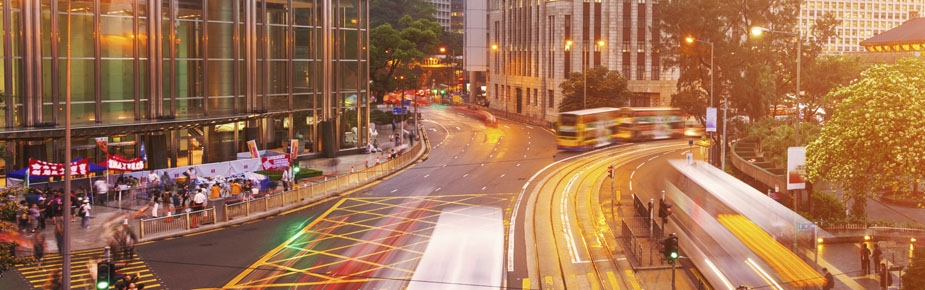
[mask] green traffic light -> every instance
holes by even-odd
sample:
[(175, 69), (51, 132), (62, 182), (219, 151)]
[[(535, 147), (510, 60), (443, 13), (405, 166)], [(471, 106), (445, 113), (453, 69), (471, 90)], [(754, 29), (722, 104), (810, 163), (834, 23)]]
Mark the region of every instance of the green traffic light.
[(677, 259), (678, 257), (678, 253), (676, 252), (671, 252), (670, 254), (670, 258), (673, 259)]
[(292, 168), (292, 172), (294, 173), (298, 173), (300, 171), (300, 167), (298, 166), (293, 166)]
[(99, 281), (96, 286), (97, 286), (97, 289), (107, 289), (109, 288), (109, 284), (108, 281)]

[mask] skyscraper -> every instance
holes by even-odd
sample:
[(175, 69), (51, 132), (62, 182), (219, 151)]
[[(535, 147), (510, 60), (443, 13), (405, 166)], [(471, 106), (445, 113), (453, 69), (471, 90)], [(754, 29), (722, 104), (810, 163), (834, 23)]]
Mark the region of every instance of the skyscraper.
[[(0, 117), (0, 140), (6, 168), (21, 168), (29, 157), (63, 163), (65, 110), (72, 111), (72, 155), (98, 162), (106, 158), (93, 142), (98, 136), (109, 139), (109, 152), (134, 157), (142, 141), (146, 144), (149, 169), (230, 160), (246, 150), (245, 141), (256, 140), (260, 149), (284, 149), (291, 139), (300, 139), (300, 154), (354, 148), (364, 143), (367, 124), (367, 79), (368, 1), (364, 0), (172, 0), (51, 1), (13, 0), (0, 7), (3, 35), (0, 57), (2, 63)], [(65, 106), (68, 95), (72, 104)]]
[(824, 51), (829, 54), (839, 54), (865, 51), (859, 44), (860, 42), (896, 27), (913, 17), (916, 17), (925, 10), (925, 0), (804, 0), (802, 4), (799, 19), (799, 27), (805, 34), (811, 28), (815, 21), (827, 13), (832, 13), (841, 23), (837, 27), (838, 37), (825, 44)]
[[(635, 95), (628, 104), (613, 104), (613, 106), (668, 106), (675, 88), (677, 72), (664, 69), (658, 53), (653, 50), (651, 41), (658, 38), (659, 32), (652, 29), (654, 23), (658, 22), (657, 1), (506, 1), (499, 0), (488, 2), (488, 22), (489, 40), (488, 65), (489, 75), (487, 100), (491, 108), (547, 121), (554, 121), (563, 97), (559, 85), (571, 73), (601, 66), (620, 72), (628, 79), (628, 87)], [(566, 50), (566, 41), (571, 41), (570, 49)]]

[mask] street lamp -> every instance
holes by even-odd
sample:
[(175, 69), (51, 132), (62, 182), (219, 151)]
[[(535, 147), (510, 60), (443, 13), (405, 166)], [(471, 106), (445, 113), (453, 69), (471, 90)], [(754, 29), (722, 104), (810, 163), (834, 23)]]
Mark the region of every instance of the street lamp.
[[(710, 59), (711, 80), (710, 95), (710, 107), (714, 107), (714, 77), (715, 73), (714, 66), (714, 43), (710, 41), (700, 40), (695, 38), (691, 36), (685, 38), (686, 42), (690, 44), (697, 42), (703, 43), (709, 45), (711, 54)], [(723, 129), (723, 135), (721, 159), (721, 166), (720, 168), (724, 170), (725, 166), (725, 158), (726, 136), (726, 114), (728, 107), (724, 97)], [(712, 158), (710, 158), (710, 163), (714, 162)], [(711, 149), (713, 145), (711, 139)], [(712, 149), (709, 153), (712, 154)]]
[(796, 115), (794, 127), (795, 131), (795, 146), (800, 146), (799, 131), (800, 121), (800, 105), (801, 97), (800, 92), (801, 76), (802, 36), (798, 28), (797, 33), (782, 31), (777, 31), (762, 27), (753, 27), (751, 30), (751, 34), (755, 36), (759, 36), (766, 32), (786, 35), (788, 36), (795, 37), (797, 42), (797, 52), (796, 85)]
[[(586, 109), (587, 97), (587, 72), (588, 60), (590, 57), (590, 55), (586, 55), (587, 51), (586, 47), (591, 45), (582, 45), (582, 56), (583, 60), (582, 64), (583, 86), (583, 104), (582, 109)], [(569, 51), (574, 44), (573, 40), (566, 40), (565, 50)], [(595, 44), (595, 48), (603, 47), (606, 43), (602, 40), (598, 40)]]

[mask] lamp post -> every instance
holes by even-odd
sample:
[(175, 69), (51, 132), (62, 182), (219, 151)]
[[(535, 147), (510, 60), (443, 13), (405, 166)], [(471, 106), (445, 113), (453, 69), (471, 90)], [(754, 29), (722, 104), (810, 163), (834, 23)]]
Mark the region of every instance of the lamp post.
[(782, 34), (788, 36), (795, 37), (797, 42), (796, 87), (795, 100), (796, 98), (796, 116), (794, 124), (795, 133), (795, 146), (800, 146), (799, 130), (801, 119), (800, 121), (801, 113), (800, 108), (801, 96), (800, 91), (801, 77), (802, 35), (798, 29), (796, 33), (783, 31), (777, 31), (762, 27), (753, 27), (751, 30), (751, 34), (755, 36), (759, 36), (765, 32), (770, 33)]
[[(711, 54), (710, 57), (710, 67), (711, 73), (710, 77), (711, 81), (710, 86), (710, 107), (714, 107), (714, 77), (715, 73), (714, 66), (714, 43), (709, 41), (701, 40), (695, 38), (691, 36), (685, 38), (686, 42), (690, 44), (697, 42), (703, 43), (709, 45)], [(720, 168), (724, 170), (725, 166), (726, 125), (726, 113), (728, 106), (727, 106), (724, 97), (723, 129), (723, 135), (721, 159), (721, 166)], [(714, 162), (712, 158), (710, 158), (710, 163)], [(712, 150), (710, 150), (710, 154), (712, 154)], [(712, 147), (712, 141), (711, 144)]]
[[(582, 65), (583, 87), (583, 104), (582, 109), (586, 109), (587, 97), (587, 75), (588, 71), (587, 69), (590, 55), (585, 55), (588, 53), (587, 48), (589, 46), (586, 41), (582, 46)], [(565, 50), (569, 51), (574, 44), (573, 40), (566, 40)], [(602, 40), (600, 40), (595, 43), (595, 48), (603, 47), (606, 43)]]

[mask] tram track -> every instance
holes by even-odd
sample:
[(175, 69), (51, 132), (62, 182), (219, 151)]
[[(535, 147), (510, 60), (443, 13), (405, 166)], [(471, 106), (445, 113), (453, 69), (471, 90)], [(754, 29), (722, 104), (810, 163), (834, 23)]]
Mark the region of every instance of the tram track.
[(544, 289), (633, 289), (621, 276), (622, 270), (617, 265), (612, 244), (608, 244), (606, 235), (613, 235), (608, 226), (599, 198), (599, 191), (602, 184), (607, 178), (607, 167), (612, 164), (618, 166), (665, 151), (666, 148), (684, 149), (684, 146), (673, 144), (658, 144), (654, 146), (629, 145), (590, 152), (564, 160), (543, 177), (533, 188), (534, 201), (532, 205), (532, 224), (526, 227), (532, 232), (539, 288)]

